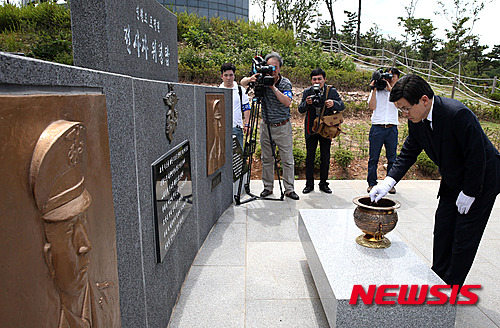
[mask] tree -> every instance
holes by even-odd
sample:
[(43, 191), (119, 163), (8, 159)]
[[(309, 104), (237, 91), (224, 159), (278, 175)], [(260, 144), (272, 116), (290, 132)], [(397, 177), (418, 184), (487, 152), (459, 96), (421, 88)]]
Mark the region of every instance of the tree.
[(449, 6), (441, 0), (437, 1), (442, 10), (435, 13), (446, 18), (451, 25), (451, 28), (445, 29), (448, 40), (445, 44), (445, 50), (447, 61), (450, 64), (458, 59), (458, 71), (459, 77), (462, 72), (462, 57), (464, 49), (464, 45), (472, 40), (473, 36), (472, 33), (475, 22), (479, 19), (479, 14), (484, 8), (484, 1), (478, 0), (452, 0), (452, 4)]
[[(409, 18), (397, 17), (400, 21), (399, 26), (404, 25), (406, 34), (405, 48), (409, 48), (411, 53), (413, 53), (412, 57), (419, 57), (424, 60), (431, 60), (433, 51), (439, 42), (435, 37), (434, 31), (436, 30), (430, 19), (407, 17)], [(408, 44), (408, 38), (410, 41)]]
[(360, 0), (359, 1), (358, 9), (357, 20), (357, 26), (356, 41), (355, 45), (357, 49), (360, 39), (360, 35), (361, 13), (361, 5), (362, 1)]
[[(407, 17), (403, 19), (402, 17), (397, 17), (400, 21), (398, 25), (400, 26), (403, 24), (405, 27), (405, 34), (403, 35), (405, 38), (405, 57), (408, 57), (408, 50), (407, 52), (408, 42), (408, 41), (411, 36), (411, 41), (415, 41), (413, 40), (416, 39), (415, 35), (416, 33), (414, 27), (412, 26), (414, 21), (414, 14), (418, 0), (410, 0), (410, 1), (409, 5), (404, 7), (407, 14)], [(410, 50), (414, 50), (412, 46), (410, 46)]]
[(267, 0), (252, 0), (252, 3), (258, 5), (258, 6), (262, 13), (262, 22), (264, 25), (265, 21), (265, 17), (267, 6)]
[(273, 0), (274, 8), (276, 11), (275, 23), (278, 27), (286, 29), (293, 29), (296, 35), (302, 35), (304, 31), (311, 27), (308, 24), (314, 22), (319, 15), (317, 11), (317, 7), (319, 0)]
[(355, 35), (354, 30), (355, 32), (357, 20), (357, 15), (356, 13), (345, 10), (344, 9), (344, 13), (347, 15), (347, 19), (344, 23), (341, 30), (342, 40), (348, 43), (352, 43), (354, 41)]
[(334, 3), (338, 0), (324, 0), (327, 7), (328, 11), (330, 15), (330, 38), (337, 40), (337, 34), (335, 22), (333, 12), (333, 3)]

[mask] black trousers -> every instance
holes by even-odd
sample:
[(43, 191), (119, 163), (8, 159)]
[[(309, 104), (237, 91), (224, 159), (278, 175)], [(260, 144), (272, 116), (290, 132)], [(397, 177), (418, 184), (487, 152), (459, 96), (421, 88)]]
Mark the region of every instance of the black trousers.
[(476, 198), (469, 210), (468, 214), (459, 214), (456, 204), (458, 193), (454, 192), (441, 193), (439, 204), (435, 215), (433, 257), (432, 270), (445, 281), (448, 285), (463, 285), (467, 275), (471, 268), (484, 231), (495, 201), (496, 195), (485, 196)]
[(331, 139), (325, 138), (317, 134), (314, 134), (309, 136), (306, 140), (306, 148), (307, 152), (306, 159), (306, 186), (314, 187), (314, 162), (316, 150), (318, 142), (320, 146), (320, 184), (326, 184), (326, 181), (328, 178), (330, 159), (330, 155)]

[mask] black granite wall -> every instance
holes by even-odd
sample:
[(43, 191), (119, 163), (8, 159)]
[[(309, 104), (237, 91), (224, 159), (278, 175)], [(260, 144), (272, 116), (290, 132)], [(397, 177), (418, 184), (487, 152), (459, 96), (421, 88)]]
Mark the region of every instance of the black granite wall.
[[(217, 88), (171, 83), (179, 99), (176, 107), (179, 111), (179, 120), (173, 141), (169, 143), (164, 133), (166, 108), (162, 98), (169, 90), (167, 82), (140, 79), (76, 67), (61, 65), (23, 57), (0, 53), (0, 94), (63, 94), (102, 93), (106, 95), (114, 208), (116, 221), (116, 227), (121, 319), (122, 327), (166, 327), (182, 284), (197, 253), (213, 225), (232, 202), (232, 154), (231, 143), (232, 99), (231, 91)], [(156, 262), (152, 192), (151, 164), (171, 149), (188, 139), (191, 146), (191, 171), (194, 195), (192, 209), (162, 263)], [(207, 177), (206, 162), (206, 128), (205, 93), (224, 93), (226, 98), (225, 155), (225, 165), (214, 174)], [(222, 177), (221, 183), (212, 191), (212, 178), (220, 172)]]

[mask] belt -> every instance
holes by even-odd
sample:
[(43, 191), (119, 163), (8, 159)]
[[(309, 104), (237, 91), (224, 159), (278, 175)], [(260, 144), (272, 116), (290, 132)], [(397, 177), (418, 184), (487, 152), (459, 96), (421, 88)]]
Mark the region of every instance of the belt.
[(268, 124), (272, 127), (278, 127), (283, 125), (287, 123), (290, 119), (290, 118), (285, 119), (287, 120), (277, 123), (270, 123)]
[(373, 126), (378, 126), (386, 128), (390, 128), (394, 126), (393, 124), (373, 124)]

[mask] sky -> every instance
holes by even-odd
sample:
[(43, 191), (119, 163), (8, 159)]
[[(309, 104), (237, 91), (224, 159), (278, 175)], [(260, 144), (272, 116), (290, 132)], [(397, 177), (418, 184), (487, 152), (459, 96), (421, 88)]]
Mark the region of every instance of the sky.
[[(361, 32), (365, 33), (376, 23), (379, 27), (380, 32), (385, 35), (389, 35), (399, 40), (404, 39), (401, 35), (405, 30), (397, 25), (399, 21), (397, 17), (401, 16), (406, 17), (406, 12), (404, 7), (409, 5), (410, 0), (363, 0), (361, 10)], [(481, 45), (485, 45), (489, 46), (491, 50), (494, 45), (500, 44), (500, 35), (498, 31), (500, 27), (499, 21), (500, 9), (500, 0), (494, 0), (485, 4), (485, 8), (479, 14), (480, 19), (475, 24), (473, 30), (473, 34), (479, 36)], [(435, 33), (438, 38), (445, 39), (445, 28), (451, 28), (451, 24), (443, 16), (435, 15), (434, 12), (441, 10), (436, 0), (418, 0), (415, 12), (415, 18), (428, 18), (432, 20), (434, 27), (438, 27)], [(344, 13), (344, 10), (357, 13), (358, 9), (358, 1), (352, 0), (337, 0), (333, 5), (334, 17), (338, 32), (344, 23), (347, 17)], [(250, 19), (258, 21), (262, 20), (262, 14), (257, 5), (252, 5), (252, 0), (250, 0)], [(330, 20), (328, 11), (323, 0), (319, 0), (321, 4), (320, 11), (322, 14), (321, 20)], [(451, 4), (453, 0), (441, 0), (446, 4)]]

